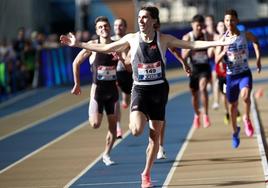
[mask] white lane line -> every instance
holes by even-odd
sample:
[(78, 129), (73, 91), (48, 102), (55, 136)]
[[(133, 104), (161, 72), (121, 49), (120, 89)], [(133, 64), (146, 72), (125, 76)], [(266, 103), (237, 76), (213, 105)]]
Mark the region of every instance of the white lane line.
[[(99, 161), (102, 159), (102, 154), (100, 154), (97, 158), (84, 169), (76, 176), (64, 186), (64, 188), (68, 188), (73, 184), (82, 176), (89, 170)], [(125, 139), (126, 139), (126, 137), (130, 135), (130, 131), (128, 130), (124, 135), (123, 133), (123, 138), (119, 140), (116, 141), (113, 147), (114, 148), (121, 142)]]
[[(265, 180), (267, 184), (268, 170), (268, 164), (267, 160), (266, 155), (264, 152), (264, 147), (262, 141), (261, 135), (259, 134), (260, 132), (260, 126), (257, 112), (256, 111), (256, 106), (255, 102), (252, 97), (252, 102), (253, 100), (251, 107), (252, 107), (251, 111), (252, 110), (255, 127), (256, 135), (257, 135), (258, 143), (260, 142), (259, 146), (261, 145), (261, 147), (259, 147), (260, 151), (260, 153), (262, 160), (263, 168), (265, 176)], [(188, 133), (186, 141), (184, 142), (182, 147), (176, 158), (175, 162), (174, 162), (170, 171), (162, 187), (163, 188), (167, 188), (174, 174), (176, 169), (179, 164), (185, 150), (194, 132), (194, 128), (192, 127), (189, 133)], [(195, 180), (199, 180), (197, 179), (190, 179), (189, 181)], [(266, 184), (266, 188), (268, 188), (268, 187)]]
[[(247, 179), (245, 180), (253, 179), (257, 181), (258, 181), (260, 177), (255, 175), (248, 175), (246, 176), (225, 176), (219, 177), (203, 178), (184, 178), (180, 180), (183, 182), (187, 182), (200, 181), (204, 182), (214, 180), (233, 180), (235, 181), (238, 177), (240, 180), (244, 180)], [(167, 184), (165, 188), (169, 186)], [(171, 187), (173, 186), (171, 185), (170, 185)], [(184, 186), (187, 187), (187, 185)]]
[(267, 147), (266, 138), (264, 132), (261, 130), (263, 129), (259, 118), (260, 117), (258, 112), (257, 107), (256, 101), (254, 97), (254, 90), (251, 95), (251, 102), (252, 100), (251, 109), (254, 123), (255, 127), (255, 133), (257, 137), (257, 140), (259, 148), (259, 153), (261, 158), (264, 175), (266, 186), (266, 188), (268, 188), (268, 161), (267, 157), (268, 153), (267, 153), (268, 148), (265, 147)]
[(41, 91), (45, 89), (43, 88), (39, 89), (36, 89), (25, 93), (19, 94), (13, 98), (7, 100), (7, 101), (0, 103), (0, 108), (3, 108), (14, 103), (27, 97), (33, 95), (38, 92), (43, 92)]
[[(42, 186), (38, 186), (38, 188), (58, 188), (60, 186), (54, 185), (42, 185), (44, 186), (40, 185)], [(37, 187), (32, 187), (35, 188)], [(28, 186), (28, 188), (29, 188), (29, 187)]]
[[(101, 154), (91, 163), (83, 170), (75, 177), (64, 186), (64, 188), (68, 188), (73, 184), (81, 177), (89, 170), (99, 161), (102, 159), (102, 154)], [(130, 133), (129, 129), (123, 136), (123, 139), (122, 139), (118, 141), (114, 144), (113, 148), (115, 147), (127, 137)], [(182, 91), (184, 92), (181, 92), (174, 94), (169, 97), (169, 101), (170, 100), (176, 97), (177, 96), (184, 94), (186, 92)]]
[[(176, 168), (179, 164), (184, 152), (188, 145), (190, 139), (191, 139), (195, 129), (194, 129), (192, 125), (191, 128), (187, 135), (187, 136), (179, 152), (176, 157), (175, 161), (172, 165), (170, 172), (169, 172), (165, 181), (162, 187), (163, 188), (168, 187), (169, 184), (171, 180), (173, 175), (174, 175)], [(181, 94), (184, 94), (182, 93), (178, 94), (176, 94), (170, 97), (170, 99), (172, 99)]]
[(179, 164), (186, 149), (188, 145), (190, 139), (191, 139), (195, 129), (194, 129), (193, 125), (188, 133), (188, 134), (185, 141), (184, 142), (179, 152), (176, 157), (175, 161), (172, 165), (170, 172), (169, 172), (165, 181), (162, 187), (163, 188), (167, 188), (174, 174), (176, 169)]
[(90, 99), (83, 99), (85, 100), (78, 102), (80, 103), (75, 104), (61, 110), (56, 112), (53, 114), (46, 117), (33, 122), (32, 123), (25, 126), (10, 133), (1, 137), (0, 136), (0, 141), (7, 138), (8, 137), (9, 137), (25, 130), (29, 128), (33, 127), (37, 125), (53, 118), (62, 114), (66, 112), (74, 109), (78, 107), (83, 105), (84, 104), (88, 103), (88, 100)]
[(16, 115), (19, 115), (28, 111), (33, 110), (37, 108), (39, 108), (48, 104), (52, 103), (62, 97), (62, 95), (66, 94), (66, 92), (63, 92), (53, 97), (48, 99), (43, 102), (37, 104), (33, 106), (20, 110), (5, 116), (1, 117), (1, 119), (6, 119)]
[(88, 121), (87, 121), (83, 123), (69, 131), (62, 135), (56, 139), (50, 142), (38, 149), (33, 152), (32, 152), (19, 160), (14, 163), (13, 163), (0, 171), (0, 175), (1, 174), (13, 167), (25, 160), (36, 154), (52, 145), (53, 144), (63, 139), (69, 135), (80, 129), (85, 126), (88, 125)]
[[(129, 182), (125, 181), (127, 182), (115, 182), (99, 183), (88, 183), (78, 184), (77, 186), (81, 187), (86, 186), (96, 186), (111, 185), (122, 185), (126, 184), (124, 185), (133, 184), (140, 184), (140, 181), (127, 181)], [(156, 183), (157, 181), (152, 180), (152, 183)]]

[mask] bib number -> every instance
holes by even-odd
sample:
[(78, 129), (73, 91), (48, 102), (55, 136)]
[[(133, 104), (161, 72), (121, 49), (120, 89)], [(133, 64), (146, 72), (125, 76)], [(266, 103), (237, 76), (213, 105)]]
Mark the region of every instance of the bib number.
[(97, 79), (100, 80), (105, 80), (107, 81), (112, 80), (116, 80), (116, 70), (115, 66), (98, 66), (97, 69)]
[(233, 64), (243, 64), (247, 59), (247, 55), (245, 50), (241, 50), (243, 51), (233, 52), (228, 52), (228, 55), (227, 53), (229, 61), (233, 62)]
[(158, 62), (149, 64), (145, 64), (139, 63), (138, 66), (138, 80), (141, 81), (145, 81), (156, 80), (162, 78), (162, 72), (161, 63), (160, 61)]
[(201, 64), (208, 63), (208, 60), (207, 51), (197, 51), (199, 52), (195, 52), (192, 54), (192, 58), (193, 62), (195, 62), (197, 64)]

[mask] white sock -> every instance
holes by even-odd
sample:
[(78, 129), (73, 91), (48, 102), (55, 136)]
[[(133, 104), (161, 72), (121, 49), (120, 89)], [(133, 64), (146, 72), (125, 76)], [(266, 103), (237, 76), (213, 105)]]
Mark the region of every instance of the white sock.
[(117, 122), (117, 130), (120, 130), (121, 129), (120, 124), (120, 122)]

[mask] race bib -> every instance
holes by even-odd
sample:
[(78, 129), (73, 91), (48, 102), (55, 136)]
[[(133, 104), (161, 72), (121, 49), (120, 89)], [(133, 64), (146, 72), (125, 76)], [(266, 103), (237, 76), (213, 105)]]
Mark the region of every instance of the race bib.
[(242, 51), (235, 52), (231, 51), (233, 52), (228, 52), (227, 55), (230, 62), (233, 62), (233, 64), (244, 64), (242, 63), (247, 62), (247, 55), (246, 50), (240, 50)]
[(97, 79), (100, 80), (116, 80), (116, 67), (114, 66), (98, 66), (97, 69)]
[(198, 64), (208, 63), (208, 60), (207, 51), (197, 51), (199, 52), (195, 52), (192, 54), (192, 58), (193, 62), (197, 63)]
[(160, 61), (158, 62), (149, 64), (145, 64), (139, 63), (138, 66), (138, 80), (141, 81), (145, 81), (156, 80), (162, 78), (162, 72), (161, 63)]

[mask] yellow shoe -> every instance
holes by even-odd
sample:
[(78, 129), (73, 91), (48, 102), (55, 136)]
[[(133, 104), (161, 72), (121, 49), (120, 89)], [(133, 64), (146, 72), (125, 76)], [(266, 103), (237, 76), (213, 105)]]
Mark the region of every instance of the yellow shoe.
[(224, 123), (225, 125), (229, 125), (229, 120), (230, 116), (229, 118), (229, 113), (226, 113), (224, 117)]

